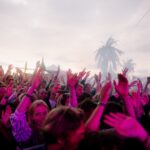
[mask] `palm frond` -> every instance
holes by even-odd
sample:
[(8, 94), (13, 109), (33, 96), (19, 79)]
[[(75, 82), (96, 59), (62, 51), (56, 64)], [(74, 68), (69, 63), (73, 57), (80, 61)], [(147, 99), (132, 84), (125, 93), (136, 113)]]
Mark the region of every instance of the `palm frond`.
[(105, 45), (104, 45), (97, 50), (95, 57), (95, 61), (97, 61), (97, 66), (101, 68), (102, 72), (106, 72), (105, 73), (110, 70), (113, 71), (113, 70), (115, 71), (117, 70), (117, 66), (121, 65), (120, 64), (120, 60), (119, 56), (123, 53), (122, 51), (118, 49), (113, 46), (116, 42), (111, 36), (106, 42)]

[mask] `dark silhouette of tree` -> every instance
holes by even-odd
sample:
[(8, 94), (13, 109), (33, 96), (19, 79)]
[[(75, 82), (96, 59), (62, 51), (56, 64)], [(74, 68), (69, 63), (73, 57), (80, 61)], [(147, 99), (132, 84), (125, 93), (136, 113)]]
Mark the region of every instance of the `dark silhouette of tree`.
[(100, 68), (100, 69), (103, 74), (104, 75), (106, 75), (109, 71), (112, 75), (113, 74), (116, 72), (118, 66), (121, 65), (120, 62), (119, 56), (123, 53), (122, 51), (118, 49), (113, 46), (116, 42), (111, 36), (107, 41), (105, 45), (104, 45), (98, 49), (96, 54), (95, 59), (97, 62), (97, 67)]

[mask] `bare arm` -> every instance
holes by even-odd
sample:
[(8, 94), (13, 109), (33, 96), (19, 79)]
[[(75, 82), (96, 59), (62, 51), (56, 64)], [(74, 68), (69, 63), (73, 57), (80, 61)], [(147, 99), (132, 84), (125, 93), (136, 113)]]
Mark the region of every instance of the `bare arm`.
[(70, 101), (71, 106), (73, 107), (77, 107), (78, 103), (77, 101), (77, 97), (75, 89), (75, 85), (77, 84), (78, 80), (77, 79), (77, 75), (76, 74), (72, 74), (69, 70), (67, 73), (67, 83), (69, 87), (71, 96)]
[(128, 91), (129, 87), (128, 85), (128, 81), (126, 77), (122, 74), (118, 74), (118, 85), (115, 80), (114, 82), (114, 85), (117, 92), (123, 100), (124, 102), (125, 108), (128, 114), (129, 115), (135, 118), (136, 118), (136, 117), (132, 103), (131, 97), (129, 96)]
[(100, 122), (101, 119), (106, 105), (108, 101), (110, 92), (112, 87), (111, 82), (109, 82), (105, 84), (104, 87), (103, 86), (100, 94), (101, 95), (100, 104), (98, 105), (97, 106), (90, 117), (89, 118), (86, 123), (86, 126), (87, 130), (96, 131), (98, 131), (99, 130)]
[(31, 103), (31, 98), (30, 97), (34, 91), (39, 85), (41, 80), (41, 70), (39, 69), (36, 73), (33, 79), (32, 85), (31, 86), (28, 90), (26, 95), (25, 95), (17, 108), (17, 111), (22, 112), (26, 112)]

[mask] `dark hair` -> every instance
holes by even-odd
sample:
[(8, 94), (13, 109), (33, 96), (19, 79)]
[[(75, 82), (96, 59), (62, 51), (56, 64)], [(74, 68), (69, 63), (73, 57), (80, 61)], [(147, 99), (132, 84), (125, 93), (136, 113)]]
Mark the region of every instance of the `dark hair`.
[(84, 110), (85, 114), (85, 121), (89, 118), (93, 111), (96, 107), (97, 106), (96, 102), (94, 102), (91, 98), (87, 98), (85, 99), (81, 102), (78, 104), (78, 108), (82, 108), (80, 109)]
[(101, 122), (100, 128), (102, 129), (106, 129), (111, 128), (106, 124), (105, 124), (103, 120), (104, 120), (104, 116), (107, 114), (110, 114), (111, 112), (114, 113), (118, 112), (123, 113), (123, 106), (121, 102), (120, 103), (121, 99), (116, 98), (115, 96), (112, 96), (110, 97), (105, 109), (102, 117)]
[(52, 144), (57, 143), (59, 139), (67, 140), (69, 133), (73, 132), (74, 131), (79, 128), (81, 124), (83, 121), (83, 111), (81, 109), (66, 107), (68, 106), (60, 106), (56, 108), (55, 108), (51, 111), (48, 114), (44, 124), (43, 130), (45, 138), (47, 144)]
[(61, 98), (60, 101), (61, 106), (62, 105), (66, 105), (66, 100), (70, 97), (70, 93), (64, 93)]
[(86, 134), (84, 140), (81, 141), (78, 146), (77, 150), (84, 150), (82, 149), (91, 150), (113, 150), (114, 148), (114, 147), (118, 149), (116, 150), (122, 150), (123, 146), (122, 144), (122, 140), (118, 137), (113, 129), (106, 129), (108, 130), (103, 130), (99, 132), (90, 132)]

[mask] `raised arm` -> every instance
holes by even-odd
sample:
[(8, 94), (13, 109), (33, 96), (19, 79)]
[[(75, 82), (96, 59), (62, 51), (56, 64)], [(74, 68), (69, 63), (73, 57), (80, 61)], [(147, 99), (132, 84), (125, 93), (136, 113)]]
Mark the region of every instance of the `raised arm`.
[(101, 89), (101, 73), (100, 71), (98, 75), (95, 74), (94, 79), (95, 77), (96, 87), (96, 93), (99, 93)]
[(85, 69), (86, 71), (85, 67), (82, 71), (77, 74), (77, 80), (79, 81), (84, 85), (85, 84), (85, 80), (83, 78), (86, 74), (86, 73)]
[(106, 105), (108, 101), (110, 95), (109, 95), (111, 91), (112, 87), (111, 82), (107, 82), (102, 88), (100, 94), (100, 98), (101, 96), (99, 104), (97, 106), (89, 118), (86, 123), (86, 126), (87, 130), (96, 131), (98, 131), (99, 130), (100, 122), (101, 119)]
[(70, 103), (72, 107), (77, 107), (78, 103), (77, 98), (75, 87), (76, 83), (77, 85), (78, 80), (77, 79), (77, 75), (76, 74), (72, 74), (70, 70), (67, 72), (67, 83), (69, 87), (71, 96), (70, 99)]
[(39, 85), (41, 81), (41, 71), (39, 68), (35, 74), (33, 79), (32, 84), (29, 88), (26, 94), (25, 95), (17, 108), (17, 111), (22, 112), (26, 112), (31, 103), (32, 97), (32, 95), (35, 89), (37, 89), (37, 88)]
[(34, 75), (34, 76), (31, 87), (28, 90), (26, 94), (21, 101), (14, 113), (12, 114), (10, 118), (12, 129), (12, 131), (13, 135), (17, 142), (22, 142), (26, 141), (30, 138), (32, 134), (32, 130), (27, 121), (27, 117), (26, 114), (27, 110), (31, 104), (32, 96), (33, 91), (39, 86), (41, 79), (41, 70), (39, 69)]
[(132, 100), (130, 96), (129, 97), (128, 89), (129, 91), (128, 81), (126, 77), (122, 74), (118, 74), (118, 85), (115, 80), (114, 82), (114, 86), (116, 90), (116, 91), (123, 100), (124, 101), (125, 109), (128, 114), (129, 115), (135, 118), (136, 118), (136, 117), (132, 103)]
[(142, 102), (144, 97), (143, 98), (142, 87), (141, 82), (137, 80), (137, 84), (136, 87), (137, 85), (137, 90), (132, 92), (131, 95), (132, 93), (132, 99), (133, 105), (137, 119), (141, 119), (141, 118), (144, 112), (143, 107), (143, 106)]
[(85, 71), (85, 76), (83, 78), (81, 82), (84, 86), (86, 82), (88, 77), (90, 76), (90, 71), (86, 72)]

